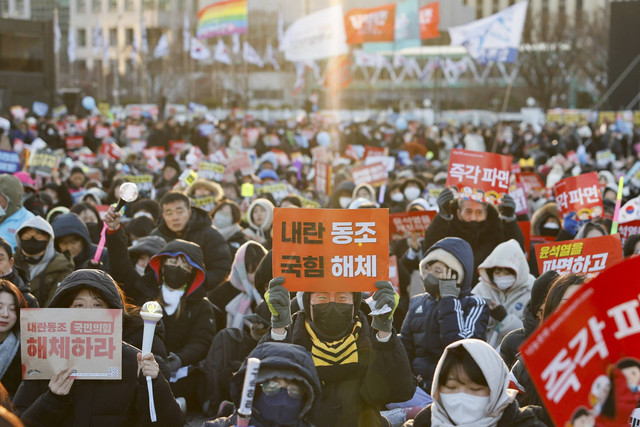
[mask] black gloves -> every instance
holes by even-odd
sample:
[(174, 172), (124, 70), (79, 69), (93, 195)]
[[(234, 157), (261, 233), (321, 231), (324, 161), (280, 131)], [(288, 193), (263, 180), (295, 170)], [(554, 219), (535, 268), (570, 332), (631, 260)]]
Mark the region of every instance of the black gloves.
[(499, 322), (503, 320), (507, 316), (507, 312), (503, 305), (495, 305), (494, 307), (490, 309), (490, 316), (494, 318), (495, 320)]
[(451, 220), (453, 217), (451, 210), (451, 202), (455, 198), (451, 190), (447, 188), (442, 190), (437, 199), (437, 203), (439, 208), (439, 214), (443, 219), (447, 220)]
[(515, 220), (515, 202), (511, 196), (507, 194), (502, 198), (502, 202), (499, 206), (499, 211), (501, 216), (504, 220), (511, 221)]

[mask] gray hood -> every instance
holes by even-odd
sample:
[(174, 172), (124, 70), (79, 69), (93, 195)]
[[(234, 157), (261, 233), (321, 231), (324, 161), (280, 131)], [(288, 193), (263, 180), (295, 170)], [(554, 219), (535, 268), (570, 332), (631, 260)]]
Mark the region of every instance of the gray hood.
[(28, 264), (29, 272), (29, 280), (33, 280), (37, 276), (43, 271), (44, 271), (49, 263), (56, 255), (54, 244), (54, 234), (52, 226), (44, 219), (40, 216), (36, 216), (24, 222), (15, 234), (16, 245), (15, 252), (22, 251), (21, 242), (19, 236), (24, 229), (28, 228), (32, 228), (47, 234), (49, 237), (47, 248), (42, 260), (37, 264)]

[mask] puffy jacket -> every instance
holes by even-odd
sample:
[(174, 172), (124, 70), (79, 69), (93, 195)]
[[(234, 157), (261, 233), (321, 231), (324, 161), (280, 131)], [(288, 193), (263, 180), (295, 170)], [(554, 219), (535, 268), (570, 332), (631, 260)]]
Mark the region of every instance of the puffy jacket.
[(190, 218), (184, 231), (180, 234), (171, 231), (162, 219), (159, 225), (152, 233), (163, 238), (168, 242), (177, 239), (182, 239), (199, 245), (204, 255), (204, 265), (206, 268), (206, 279), (205, 286), (207, 290), (211, 290), (226, 279), (231, 269), (232, 261), (231, 254), (229, 248), (221, 234), (213, 227), (211, 219), (206, 212), (198, 208), (192, 207), (192, 213)]
[[(481, 280), (472, 290), (473, 294), (501, 305), (506, 309), (507, 315), (502, 321), (498, 321), (492, 317), (488, 320), (486, 341), (493, 347), (497, 348), (506, 334), (523, 326), (523, 315), (524, 309), (531, 297), (531, 290), (535, 279), (529, 272), (529, 267), (524, 254), (515, 240), (512, 239), (497, 246), (494, 250), (479, 266), (478, 270)], [(497, 267), (508, 268), (514, 271), (516, 275), (515, 283), (505, 291), (500, 290), (491, 279), (488, 270)]]
[(0, 177), (0, 194), (3, 194), (8, 201), (5, 211), (5, 216), (0, 218), (0, 237), (4, 238), (13, 248), (16, 246), (15, 233), (22, 225), (26, 221), (35, 216), (23, 206), (23, 189), (22, 184), (19, 179), (12, 175), (3, 173)]
[(524, 309), (523, 316), (523, 328), (517, 329), (510, 332), (503, 338), (499, 348), (500, 354), (503, 359), (509, 368), (511, 368), (515, 362), (520, 347), (524, 342), (538, 326), (539, 320), (531, 313), (530, 304), (526, 304)]
[(428, 250), (426, 255), (437, 249), (442, 249), (450, 253), (462, 264), (464, 271), (464, 278), (458, 298), (449, 297), (437, 298), (427, 293), (422, 293), (411, 298), (408, 311), (403, 324), (400, 336), (415, 375), (420, 375), (423, 380), (422, 386), (429, 392), (436, 365), (446, 346), (455, 341), (466, 338), (486, 339), (486, 327), (489, 316), (489, 309), (484, 299), (474, 296), (470, 296), (473, 266), (473, 254), (468, 243), (461, 239), (451, 238), (442, 240), (434, 245)]
[[(91, 267), (86, 263), (93, 258), (97, 250), (97, 245), (92, 243), (89, 231), (78, 215), (71, 213), (58, 215), (53, 221), (52, 225), (56, 241), (63, 237), (71, 235), (77, 235), (82, 239), (84, 244), (82, 252), (73, 259), (76, 268), (84, 268)], [(107, 251), (103, 251), (98, 261), (102, 264), (101, 269), (109, 273), (109, 259)], [(56, 243), (56, 249), (59, 249)]]
[(448, 237), (457, 237), (466, 241), (471, 247), (474, 258), (473, 271), (472, 269), (473, 279), (472, 284), (476, 284), (479, 278), (477, 272), (477, 268), (480, 263), (490, 255), (497, 245), (510, 239), (514, 239), (519, 243), (524, 253), (524, 239), (521, 230), (516, 221), (509, 221), (501, 220), (496, 209), (490, 205), (487, 208), (487, 218), (482, 223), (479, 231), (471, 231), (465, 222), (460, 221), (455, 213), (452, 219), (448, 221), (444, 219), (439, 215), (435, 216), (425, 233), (425, 237), (423, 243), (423, 249), (426, 250), (441, 239)]

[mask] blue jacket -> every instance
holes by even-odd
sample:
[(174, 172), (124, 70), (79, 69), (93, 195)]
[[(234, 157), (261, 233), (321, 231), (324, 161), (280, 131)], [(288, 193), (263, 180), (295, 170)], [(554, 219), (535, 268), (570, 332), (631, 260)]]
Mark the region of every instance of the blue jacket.
[(458, 340), (468, 338), (475, 338), (484, 340), (486, 336), (486, 328), (489, 317), (489, 309), (484, 299), (470, 295), (473, 272), (473, 255), (470, 245), (465, 241), (459, 238), (445, 238), (434, 244), (427, 252), (428, 254), (437, 248), (443, 249), (451, 254), (462, 264), (464, 271), (464, 279), (462, 284), (459, 298), (449, 297), (437, 298), (426, 292), (415, 296), (410, 300), (408, 312), (403, 324), (400, 337), (410, 360), (414, 374), (422, 376), (423, 381), (421, 385), (429, 392), (431, 388), (431, 383), (436, 365), (446, 346)]
[(16, 246), (15, 232), (21, 227), (23, 223), (30, 219), (34, 217), (34, 214), (29, 211), (26, 208), (22, 207), (10, 216), (0, 223), (0, 237), (4, 238), (11, 246), (13, 250)]

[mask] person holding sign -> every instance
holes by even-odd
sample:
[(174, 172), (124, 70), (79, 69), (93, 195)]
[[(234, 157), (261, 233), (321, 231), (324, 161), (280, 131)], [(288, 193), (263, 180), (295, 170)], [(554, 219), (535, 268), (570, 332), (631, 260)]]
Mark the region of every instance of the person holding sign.
[(301, 345), (311, 353), (322, 384), (322, 395), (318, 409), (311, 418), (312, 424), (320, 426), (381, 426), (386, 424), (376, 407), (393, 402), (409, 400), (413, 396), (414, 388), (410, 366), (401, 343), (392, 328), (393, 314), (400, 300), (390, 283), (381, 280), (375, 283), (377, 290), (373, 295), (373, 310), (381, 313), (373, 316), (371, 325), (365, 315), (358, 309), (363, 295), (359, 292), (304, 292), (302, 297), (303, 307), (292, 319), (289, 292), (285, 287), (284, 277), (275, 277), (270, 283), (265, 298), (272, 314), (269, 339), (275, 341), (285, 341)]
[(420, 386), (426, 391), (430, 390), (436, 365), (445, 347), (453, 342), (466, 338), (485, 339), (490, 310), (486, 301), (482, 298), (470, 295), (472, 279), (473, 254), (470, 245), (460, 238), (446, 238), (433, 245), (420, 263), (420, 273), (424, 282), (425, 293), (414, 296), (409, 303), (409, 308), (401, 330), (401, 338), (412, 366), (413, 372), (418, 378)]
[[(50, 380), (26, 380), (22, 382), (13, 401), (23, 422), (30, 426), (76, 426), (101, 425), (136, 426), (174, 426), (183, 425), (183, 415), (167, 381), (162, 374), (152, 352), (143, 357), (138, 349), (124, 342), (121, 347), (122, 355), (122, 380), (74, 380), (73, 375), (73, 366), (55, 373)], [(77, 270), (62, 281), (50, 303), (51, 308), (101, 308), (124, 309), (124, 303), (117, 285), (107, 273), (99, 270)], [(152, 377), (158, 422), (153, 424), (150, 419), (146, 376)]]

